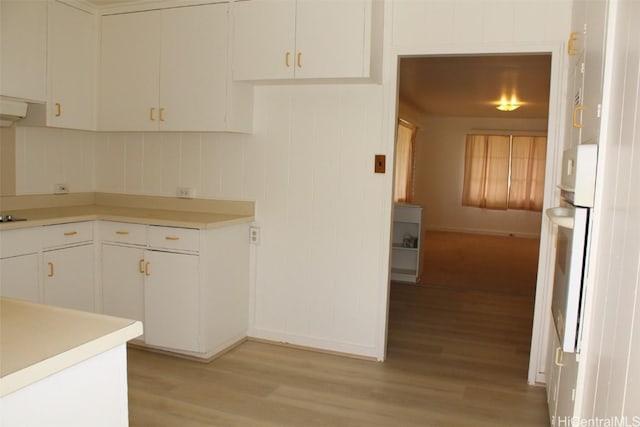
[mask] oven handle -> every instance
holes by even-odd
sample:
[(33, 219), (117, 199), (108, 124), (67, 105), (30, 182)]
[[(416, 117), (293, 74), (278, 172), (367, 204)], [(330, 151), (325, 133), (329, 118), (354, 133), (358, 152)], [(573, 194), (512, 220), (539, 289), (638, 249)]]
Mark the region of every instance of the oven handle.
[(552, 223), (561, 227), (572, 229), (574, 228), (574, 216), (572, 210), (567, 208), (559, 207), (554, 207), (546, 210), (546, 214), (550, 219)]

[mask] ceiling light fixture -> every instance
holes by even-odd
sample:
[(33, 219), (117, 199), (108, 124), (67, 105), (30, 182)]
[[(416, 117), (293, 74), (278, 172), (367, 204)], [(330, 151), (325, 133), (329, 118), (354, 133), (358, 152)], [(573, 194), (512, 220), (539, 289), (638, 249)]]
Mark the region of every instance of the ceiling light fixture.
[(519, 108), (522, 104), (521, 102), (518, 102), (514, 95), (509, 102), (504, 95), (501, 99), (500, 103), (495, 108), (499, 110), (508, 112), (513, 111)]

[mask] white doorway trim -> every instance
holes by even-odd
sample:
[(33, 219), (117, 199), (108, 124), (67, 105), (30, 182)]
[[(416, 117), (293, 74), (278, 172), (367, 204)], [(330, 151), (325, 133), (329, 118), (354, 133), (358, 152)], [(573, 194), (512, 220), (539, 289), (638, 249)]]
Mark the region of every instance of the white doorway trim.
[[(398, 72), (400, 59), (407, 56), (480, 55), (544, 53), (551, 54), (551, 75), (548, 130), (548, 142), (543, 211), (557, 202), (558, 194), (555, 184), (559, 173), (565, 126), (567, 66), (566, 55), (562, 43), (519, 44), (515, 43), (501, 44), (465, 44), (394, 48), (387, 45), (388, 52), (385, 56), (383, 85), (384, 91), (383, 144), (389, 156), (387, 164), (394, 165), (395, 126), (397, 122), (398, 100)], [(542, 219), (538, 268), (528, 379), (529, 384), (546, 382), (544, 376), (549, 328), (549, 310), (555, 250), (553, 246), (553, 228), (544, 214)], [(390, 286), (389, 275), (389, 241), (386, 248), (381, 248), (382, 260), (387, 261), (386, 284), (380, 292), (381, 308), (383, 312), (379, 314), (379, 334), (377, 342), (381, 344), (378, 359), (384, 361), (386, 354)], [(392, 218), (392, 200), (393, 171), (389, 170), (388, 200), (384, 207), (390, 231)]]

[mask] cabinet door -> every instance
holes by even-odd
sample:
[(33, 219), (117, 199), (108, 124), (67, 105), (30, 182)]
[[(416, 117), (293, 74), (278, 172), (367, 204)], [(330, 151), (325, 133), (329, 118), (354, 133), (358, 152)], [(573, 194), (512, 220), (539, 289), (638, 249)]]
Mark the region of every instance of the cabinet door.
[(0, 296), (21, 299), (36, 302), (40, 302), (38, 280), (39, 275), (38, 270), (38, 254), (33, 254), (23, 255), (0, 260)]
[(561, 346), (555, 330), (552, 316), (550, 319), (551, 324), (549, 333), (547, 361), (545, 372), (546, 374), (546, 390), (548, 407), (550, 420), (555, 420), (558, 397), (558, 386), (560, 378), (561, 370), (560, 366), (556, 362), (556, 354), (559, 359), (561, 355), (556, 353), (561, 351)]
[(160, 77), (160, 101), (159, 106), (162, 110), (161, 130), (176, 131), (201, 130), (199, 131), (224, 129), (225, 122), (227, 91), (227, 54), (228, 4), (213, 4), (209, 5), (162, 10), (162, 23)]
[(47, 22), (47, 0), (26, 1), (22, 0), (1, 0), (0, 5), (0, 95), (8, 96), (43, 102), (46, 100)]
[(298, 0), (296, 15), (296, 61), (295, 74), (296, 78), (337, 78), (368, 77), (368, 65), (366, 75), (364, 66), (365, 58), (366, 16), (368, 0), (335, 1), (329, 0)]
[(158, 129), (159, 116), (158, 105), (160, 45), (160, 11), (145, 12), (102, 16), (100, 103), (99, 113), (101, 130), (136, 131), (152, 131)]
[(96, 16), (53, 0), (49, 8), (49, 57), (50, 101), (48, 105), (48, 124), (52, 126), (78, 129), (95, 130), (96, 114), (97, 42)]
[[(233, 3), (234, 28), (233, 51), (233, 80), (252, 80), (293, 78), (294, 74), (295, 52), (295, 16), (296, 4), (295, 0), (252, 0)], [(324, 28), (323, 37), (330, 31)], [(346, 2), (335, 2), (341, 5)]]
[(178, 349), (190, 351), (199, 351), (198, 291), (199, 277), (199, 256), (146, 250), (145, 255), (145, 342), (150, 345), (173, 349)]
[(141, 249), (114, 245), (102, 244), (102, 278), (103, 312), (109, 315), (142, 321), (144, 321), (144, 251)]
[(575, 408), (575, 393), (577, 382), (578, 366), (579, 364), (576, 360), (576, 353), (564, 353), (562, 356), (562, 363), (561, 372), (558, 380), (556, 408), (556, 418), (560, 420), (570, 419), (574, 416)]
[(94, 312), (93, 244), (79, 246), (46, 251), (43, 255), (44, 281), (44, 303), (69, 308)]

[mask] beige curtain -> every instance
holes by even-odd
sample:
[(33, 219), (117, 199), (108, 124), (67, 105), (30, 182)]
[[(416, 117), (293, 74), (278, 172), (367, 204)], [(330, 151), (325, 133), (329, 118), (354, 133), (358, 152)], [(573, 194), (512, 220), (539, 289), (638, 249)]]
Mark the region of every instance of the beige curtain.
[(398, 126), (396, 143), (395, 164), (394, 201), (397, 202), (411, 202), (413, 194), (413, 187), (414, 143), (416, 128), (413, 126), (401, 120)]
[(464, 179), (462, 205), (493, 209), (508, 209), (508, 191), (510, 144), (510, 136), (471, 135), (467, 135), (466, 143)]
[(511, 174), (509, 196), (509, 209), (515, 209), (534, 210), (541, 211), (543, 203), (545, 168), (547, 137), (514, 136), (512, 140), (511, 167)]

